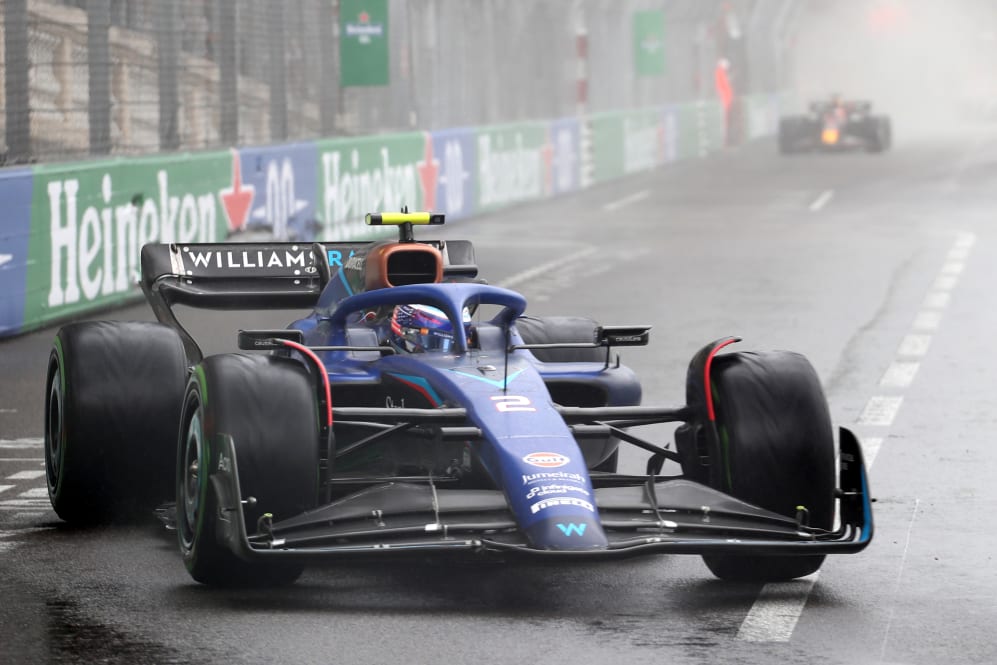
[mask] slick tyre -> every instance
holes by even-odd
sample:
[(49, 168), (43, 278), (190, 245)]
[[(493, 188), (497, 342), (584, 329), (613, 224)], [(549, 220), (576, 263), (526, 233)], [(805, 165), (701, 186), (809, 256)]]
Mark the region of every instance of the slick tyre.
[[(810, 363), (800, 354), (778, 351), (762, 353), (735, 353), (718, 356), (713, 363), (711, 379), (722, 458), (721, 490), (750, 503), (787, 516), (796, 516), (798, 506), (805, 506), (811, 527), (830, 529), (833, 521), (835, 483), (834, 440), (827, 403), (817, 375)], [(704, 562), (717, 577), (728, 580), (765, 582), (793, 579), (818, 571), (824, 556), (728, 556), (704, 555)]]
[(243, 501), (253, 496), (254, 502), (242, 504), (247, 534), (255, 533), (260, 516), (269, 512), (276, 522), (317, 506), (318, 494), (319, 421), (314, 382), (299, 361), (275, 356), (227, 354), (208, 357), (193, 370), (184, 398), (176, 467), (177, 533), (184, 564), (194, 580), (211, 586), (232, 587), (278, 586), (295, 582), (304, 568), (297, 564), (250, 563), (239, 558), (218, 538), (221, 508), (209, 477), (220, 465), (218, 443), (220, 435), (231, 435), (235, 449), (235, 464)]
[(890, 149), (892, 142), (892, 129), (890, 119), (884, 116), (875, 117), (870, 120), (871, 127), (870, 132), (870, 136), (867, 142), (867, 151), (873, 153), (880, 153)]
[(791, 118), (781, 118), (778, 129), (778, 146), (781, 154), (792, 154), (797, 152), (796, 145), (796, 140), (801, 133), (799, 119)]
[(54, 510), (60, 518), (76, 526), (130, 520), (149, 511), (172, 496), (174, 453), (188, 365), (179, 335), (166, 325), (144, 322), (82, 322), (65, 326), (58, 331), (49, 360), (46, 384), (44, 451), (48, 493)]

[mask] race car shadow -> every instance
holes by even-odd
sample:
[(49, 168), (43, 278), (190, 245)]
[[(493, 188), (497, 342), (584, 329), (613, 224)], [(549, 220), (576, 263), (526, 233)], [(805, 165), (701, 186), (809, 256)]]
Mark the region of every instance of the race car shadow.
[(234, 612), (371, 612), (399, 615), (426, 613), (491, 616), (544, 617), (553, 614), (589, 621), (603, 621), (605, 617), (664, 612), (680, 607), (685, 611), (721, 612), (751, 606), (762, 585), (721, 582), (710, 577), (698, 557), (659, 556), (630, 561), (561, 565), (525, 563), (504, 564), (402, 563), (374, 565), (327, 566), (308, 570), (294, 586), (258, 590), (214, 589), (193, 583), (174, 589), (178, 603), (190, 602)]

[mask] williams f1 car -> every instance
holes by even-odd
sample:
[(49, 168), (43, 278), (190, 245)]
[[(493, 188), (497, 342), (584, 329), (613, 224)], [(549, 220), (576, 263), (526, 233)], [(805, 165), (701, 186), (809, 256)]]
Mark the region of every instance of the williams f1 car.
[[(874, 535), (870, 495), (860, 444), (851, 432), (841, 428), (837, 446), (819, 379), (806, 358), (791, 352), (730, 352), (733, 337), (706, 344), (691, 360), (686, 381), (687, 404), (675, 407), (641, 406), (641, 384), (612, 350), (649, 342), (649, 326), (602, 326), (578, 317), (529, 318), (523, 295), (479, 280), (469, 241), (415, 241), (413, 225), (443, 223), (442, 215), (423, 213), (368, 214), (367, 224), (398, 226), (399, 238), (362, 243), (150, 244), (141, 249), (141, 286), (159, 322), (77, 322), (59, 329), (50, 358), (46, 397), (45, 457), (50, 500), (59, 517), (74, 524), (93, 524), (135, 517), (171, 500), (183, 563), (195, 581), (217, 586), (290, 584), (308, 564), (354, 559), (381, 560), (412, 556), (585, 561), (658, 553), (700, 554), (715, 576), (735, 580), (785, 580), (816, 572), (827, 554), (860, 552)], [(283, 329), (238, 331), (239, 352), (206, 356), (173, 314), (175, 305), (220, 309), (303, 309), (312, 312)], [(619, 473), (620, 447), (630, 445), (648, 453), (644, 474)], [(675, 422), (674, 445), (639, 436), (641, 426)]]
[(785, 154), (811, 150), (833, 150), (864, 149), (869, 152), (882, 152), (890, 147), (892, 140), (892, 131), (889, 117), (871, 114), (871, 104), (866, 101), (843, 101), (835, 96), (828, 100), (811, 102), (808, 114), (780, 118), (778, 140), (780, 151)]

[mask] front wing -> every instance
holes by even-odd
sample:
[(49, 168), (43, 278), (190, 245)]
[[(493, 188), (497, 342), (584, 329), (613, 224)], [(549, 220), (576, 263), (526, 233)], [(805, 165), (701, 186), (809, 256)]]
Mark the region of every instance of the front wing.
[(612, 477), (609, 486), (595, 489), (595, 502), (609, 545), (604, 549), (558, 551), (532, 549), (516, 526), (502, 491), (445, 489), (426, 483), (384, 482), (308, 512), (280, 521), (260, 523), (258, 533), (247, 534), (238, 479), (235, 445), (229, 437), (219, 436), (220, 453), (231, 461), (212, 472), (209, 482), (217, 497), (220, 514), (218, 538), (242, 559), (261, 561), (280, 559), (319, 561), (395, 556), (456, 554), (576, 559), (610, 559), (657, 553), (756, 555), (815, 555), (858, 552), (867, 546), (874, 535), (868, 479), (859, 443), (850, 430), (840, 430), (840, 488), (838, 495), (838, 526), (833, 532), (809, 528), (802, 514), (797, 520), (759, 508), (690, 480), (658, 476)]

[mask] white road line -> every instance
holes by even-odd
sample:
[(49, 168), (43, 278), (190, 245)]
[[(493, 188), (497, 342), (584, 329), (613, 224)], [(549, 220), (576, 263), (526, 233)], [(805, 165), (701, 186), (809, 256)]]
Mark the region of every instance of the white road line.
[(811, 204), (808, 209), (812, 212), (817, 212), (827, 205), (833, 197), (835, 191), (831, 190), (824, 190)]
[(952, 275), (950, 276), (960, 275), (963, 271), (966, 265), (961, 261), (951, 261), (944, 264), (941, 270), (941, 275)]
[(15, 457), (0, 457), (0, 462), (13, 462), (36, 463), (44, 463), (44, 458)]
[(615, 211), (626, 206), (644, 199), (648, 197), (650, 193), (648, 190), (642, 190), (640, 191), (612, 202), (603, 205), (602, 210), (609, 212)]
[[(745, 641), (768, 642), (789, 642), (820, 571), (805, 579), (811, 581), (804, 586), (792, 586), (788, 583), (765, 585), (743, 622), (737, 637)], [(973, 233), (962, 232), (958, 235), (932, 291), (925, 297), (924, 308), (918, 314), (912, 327), (913, 331), (903, 339), (897, 352), (900, 357), (923, 357), (927, 352), (932, 339), (931, 335), (915, 332), (936, 329), (941, 323), (941, 312), (932, 310), (944, 309), (950, 300), (948, 292), (955, 287), (969, 252), (976, 239)], [(903, 402), (903, 396), (874, 396), (868, 402), (856, 422), (859, 426), (888, 427), (892, 424)], [(880, 385), (893, 388), (905, 388), (913, 381), (919, 362), (894, 360), (881, 379)], [(862, 438), (866, 467), (870, 470), (885, 440), (882, 436)], [(912, 528), (919, 504), (917, 500), (909, 528), (897, 582), (898, 589), (906, 560)], [(895, 612), (895, 603), (890, 612), (890, 616), (884, 636), (880, 656), (884, 657), (888, 636)]]
[(882, 445), (883, 441), (883, 437), (864, 437), (861, 441), (862, 449), (867, 470), (871, 468), (875, 460)]
[(932, 336), (925, 334), (908, 334), (903, 340), (900, 345), (897, 352), (898, 356), (917, 357), (923, 357), (927, 352), (931, 344)]
[(555, 271), (570, 263), (583, 259), (595, 253), (598, 249), (594, 247), (588, 247), (573, 254), (548, 262), (513, 275), (495, 285), (504, 288), (511, 288), (521, 283), (535, 279), (546, 273)]
[(737, 639), (746, 641), (761, 642), (777, 641), (782, 642), (789, 641), (799, 616), (818, 577), (818, 572), (791, 582), (766, 584), (739, 629)]
[(975, 244), (976, 238), (975, 234), (968, 232), (960, 232), (957, 236), (954, 246), (958, 248), (967, 248), (971, 247)]
[(916, 374), (919, 367), (920, 362), (902, 361), (893, 361), (884, 374), (879, 383), (880, 387), (899, 388), (906, 388), (911, 384)]
[(33, 480), (41, 477), (45, 475), (45, 470), (26, 470), (17, 472), (7, 477), (6, 480)]
[(31, 508), (46, 508), (50, 507), (50, 501), (47, 499), (7, 499), (9, 500), (0, 501), (0, 509), (10, 509), (14, 508), (18, 509)]
[(936, 311), (924, 310), (918, 313), (913, 324), (912, 329), (920, 331), (931, 330), (935, 330), (940, 326), (941, 320), (941, 313)]
[(939, 309), (944, 309), (949, 303), (951, 297), (948, 292), (940, 291), (942, 292), (932, 292), (927, 295), (922, 306), (926, 308)]
[(39, 448), (43, 447), (44, 441), (42, 438), (21, 438), (17, 439), (0, 439), (0, 449), (22, 449)]
[(942, 291), (952, 290), (958, 282), (958, 277), (949, 275), (942, 275), (937, 278), (933, 288)]
[(899, 591), (907, 561), (911, 542), (912, 531), (919, 509), (920, 499), (916, 498), (910, 522), (909, 522), (903, 551), (897, 575), (896, 582), (893, 589), (893, 600), (884, 632), (880, 653), (880, 662), (884, 662), (886, 648), (896, 611), (896, 599), (899, 595)]
[(47, 487), (41, 487), (39, 488), (33, 488), (19, 494), (18, 497), (24, 499), (41, 499), (48, 500), (49, 496)]
[(868, 426), (890, 426), (892, 423), (903, 401), (903, 396), (874, 396), (869, 400), (857, 421), (857, 425)]
[(15, 487), (15, 485), (0, 485), (0, 493), (2, 493)]

